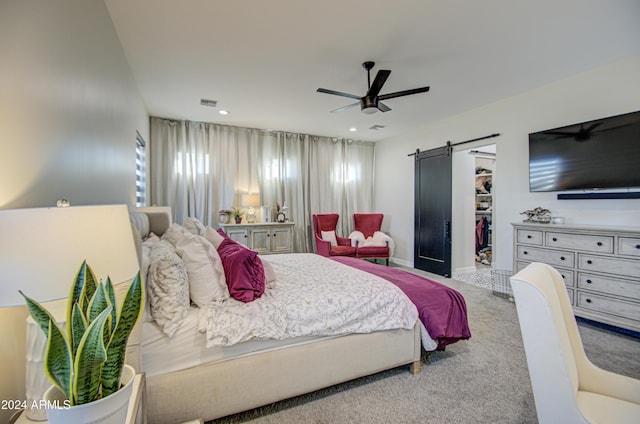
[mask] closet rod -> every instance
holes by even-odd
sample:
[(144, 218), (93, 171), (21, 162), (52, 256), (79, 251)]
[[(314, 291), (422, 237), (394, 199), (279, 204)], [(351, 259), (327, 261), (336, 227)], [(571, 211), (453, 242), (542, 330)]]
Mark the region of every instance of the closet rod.
[[(451, 147), (469, 143), (481, 140), (492, 138), (499, 136), (500, 136), (500, 133), (495, 133), (490, 135), (472, 139), (452, 144), (449, 140), (447, 143), (445, 147)], [(408, 156), (413, 156), (418, 154), (419, 153), (419, 149), (417, 149), (416, 152), (408, 154)]]

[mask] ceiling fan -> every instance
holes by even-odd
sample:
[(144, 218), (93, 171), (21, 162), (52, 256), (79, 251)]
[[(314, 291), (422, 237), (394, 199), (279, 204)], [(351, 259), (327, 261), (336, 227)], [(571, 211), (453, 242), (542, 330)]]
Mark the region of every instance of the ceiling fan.
[(362, 97), (347, 93), (320, 88), (317, 89), (317, 92), (346, 97), (358, 100), (358, 102), (330, 111), (333, 113), (343, 111), (359, 105), (364, 113), (369, 114), (375, 113), (379, 110), (385, 112), (392, 110), (381, 101), (385, 100), (415, 94), (427, 92), (430, 87), (423, 87), (380, 95), (378, 95), (391, 72), (390, 70), (379, 70), (372, 84), (371, 85), (370, 72), (376, 63), (369, 61), (362, 64), (363, 68), (367, 71), (368, 87), (367, 93)]

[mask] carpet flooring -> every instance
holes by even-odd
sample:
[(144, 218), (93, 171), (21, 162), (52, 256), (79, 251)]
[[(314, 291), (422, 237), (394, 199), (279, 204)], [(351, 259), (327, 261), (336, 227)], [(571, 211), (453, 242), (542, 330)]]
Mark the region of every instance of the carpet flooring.
[[(505, 298), (494, 295), (491, 287), (483, 287), (406, 268), (411, 271), (441, 282), (461, 292), (466, 299), (472, 338), (449, 346), (445, 351), (424, 354), (421, 374), (411, 375), (406, 366), (393, 369), (301, 396), (209, 422), (213, 424), (232, 423), (419, 423), (537, 423), (536, 412), (514, 303)], [(640, 379), (640, 340), (581, 323), (579, 327), (587, 355), (596, 365), (614, 372)]]

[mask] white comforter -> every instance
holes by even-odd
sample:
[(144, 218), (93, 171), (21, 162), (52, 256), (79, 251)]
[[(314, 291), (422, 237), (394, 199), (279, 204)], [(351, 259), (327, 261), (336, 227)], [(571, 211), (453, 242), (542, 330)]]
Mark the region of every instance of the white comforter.
[(250, 303), (244, 303), (231, 298), (223, 303), (213, 304), (201, 310), (199, 326), (200, 331), (205, 333), (207, 347), (218, 345), (226, 346), (254, 339), (283, 339), (301, 336), (338, 335), (352, 333), (367, 333), (375, 331), (400, 328), (407, 329), (413, 328), (418, 318), (416, 307), (398, 287), (380, 278), (314, 254), (285, 254), (281, 255), (262, 256), (262, 260), (271, 263), (277, 276), (275, 287), (266, 290), (262, 297)]

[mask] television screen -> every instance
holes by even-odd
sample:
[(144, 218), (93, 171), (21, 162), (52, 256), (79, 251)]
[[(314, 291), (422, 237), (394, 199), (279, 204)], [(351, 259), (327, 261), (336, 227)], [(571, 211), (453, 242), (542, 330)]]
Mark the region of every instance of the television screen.
[(529, 134), (529, 158), (530, 192), (538, 192), (640, 187), (640, 111)]

